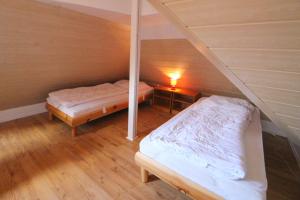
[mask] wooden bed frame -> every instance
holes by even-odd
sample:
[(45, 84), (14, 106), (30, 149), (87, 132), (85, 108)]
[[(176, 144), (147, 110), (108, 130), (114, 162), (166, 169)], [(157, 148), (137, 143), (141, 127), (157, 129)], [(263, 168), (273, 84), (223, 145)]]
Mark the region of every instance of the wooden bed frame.
[[(46, 107), (48, 111), (49, 120), (52, 120), (54, 115), (55, 116), (67, 124), (72, 128), (72, 135), (74, 138), (77, 134), (77, 127), (81, 125), (110, 114), (128, 108), (128, 101), (122, 103), (111, 106), (106, 108), (106, 112), (104, 113), (101, 108), (101, 111), (100, 109), (98, 110), (85, 115), (82, 115), (78, 117), (72, 117), (55, 107), (47, 103)], [(139, 98), (138, 101), (140, 103), (147, 101), (149, 101), (151, 105), (152, 104), (153, 94), (153, 93), (149, 94)]]
[(218, 200), (225, 199), (221, 197), (208, 190), (201, 186), (182, 176), (169, 168), (168, 168), (164, 166), (158, 162), (141, 153), (142, 152), (137, 152), (135, 155), (135, 160), (136, 164), (140, 166), (141, 170), (141, 178), (143, 183), (144, 183), (148, 182), (148, 178), (149, 174), (150, 173), (156, 176), (162, 180), (176, 188), (180, 191), (184, 193), (193, 199), (202, 200)]

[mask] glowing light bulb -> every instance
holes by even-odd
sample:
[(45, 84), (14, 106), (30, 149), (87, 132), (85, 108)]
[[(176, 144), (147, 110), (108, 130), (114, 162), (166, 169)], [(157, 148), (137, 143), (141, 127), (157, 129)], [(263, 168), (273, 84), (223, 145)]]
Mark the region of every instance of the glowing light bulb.
[(177, 79), (171, 78), (170, 80), (170, 84), (172, 87), (172, 89), (175, 89), (177, 83)]
[(170, 84), (173, 90), (175, 90), (176, 84), (177, 84), (177, 80), (180, 78), (180, 74), (178, 73), (171, 73), (170, 75), (169, 73), (170, 79)]

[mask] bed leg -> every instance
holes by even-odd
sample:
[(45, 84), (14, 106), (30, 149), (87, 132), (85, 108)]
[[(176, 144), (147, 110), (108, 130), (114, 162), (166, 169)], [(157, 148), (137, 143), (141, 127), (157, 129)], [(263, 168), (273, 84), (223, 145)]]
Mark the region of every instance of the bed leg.
[(75, 137), (77, 136), (77, 127), (72, 127), (72, 136)]
[(51, 111), (48, 111), (48, 118), (51, 122), (53, 119), (53, 115)]
[(149, 172), (143, 168), (141, 166), (141, 179), (143, 183), (147, 183), (148, 182)]
[(149, 105), (152, 106), (153, 106), (153, 99), (149, 99)]

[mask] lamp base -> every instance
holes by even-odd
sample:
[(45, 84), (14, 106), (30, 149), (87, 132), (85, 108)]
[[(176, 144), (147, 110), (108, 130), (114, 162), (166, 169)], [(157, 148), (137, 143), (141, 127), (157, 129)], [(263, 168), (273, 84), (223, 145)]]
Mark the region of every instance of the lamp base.
[(176, 87), (175, 86), (171, 86), (171, 90), (176, 90)]

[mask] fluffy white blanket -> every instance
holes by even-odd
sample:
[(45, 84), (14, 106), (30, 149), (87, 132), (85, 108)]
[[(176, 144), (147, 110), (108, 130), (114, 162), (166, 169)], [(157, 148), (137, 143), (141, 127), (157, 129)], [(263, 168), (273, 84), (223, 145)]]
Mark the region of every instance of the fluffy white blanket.
[(90, 87), (82, 87), (71, 89), (66, 89), (53, 92), (49, 93), (49, 97), (54, 101), (59, 102), (61, 106), (70, 107), (71, 107), (84, 103), (102, 98), (110, 97), (120, 95), (128, 92), (122, 88), (109, 83), (104, 83), (106, 84), (102, 84)]
[(198, 158), (197, 162), (201, 163), (205, 167), (209, 169), (216, 176), (234, 179), (241, 179), (245, 177), (246, 173), (245, 152), (244, 150), (243, 135), (251, 120), (251, 116), (254, 108), (251, 104), (246, 101), (241, 99), (216, 96), (212, 96), (200, 102), (197, 102), (189, 108), (178, 115), (150, 134), (150, 139), (169, 145), (176, 153), (180, 153), (187, 157), (192, 154)]
[[(116, 82), (115, 81), (114, 85), (121, 87), (125, 89), (129, 92), (129, 80), (120, 80)], [(138, 90), (139, 92), (147, 90), (151, 90), (153, 88), (144, 82), (142, 81), (140, 81), (138, 85)]]

